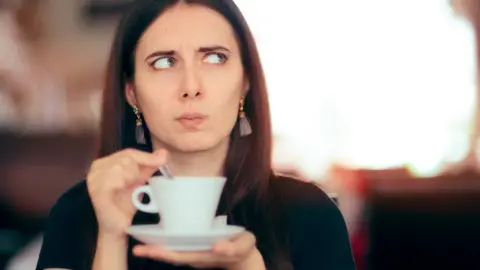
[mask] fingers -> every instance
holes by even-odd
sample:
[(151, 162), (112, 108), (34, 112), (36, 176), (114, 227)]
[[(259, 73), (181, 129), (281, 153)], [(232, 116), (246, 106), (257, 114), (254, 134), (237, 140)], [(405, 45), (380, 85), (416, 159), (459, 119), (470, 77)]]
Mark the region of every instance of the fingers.
[(200, 268), (212, 266), (223, 266), (243, 260), (251, 254), (256, 248), (255, 244), (256, 242), (254, 235), (250, 232), (246, 232), (231, 241), (227, 240), (219, 242), (213, 247), (212, 251), (188, 252), (177, 252), (165, 250), (159, 247), (146, 245), (137, 246), (133, 249), (133, 253), (137, 256), (144, 257), (160, 261), (176, 264), (188, 265)]
[(86, 178), (88, 192), (95, 210), (99, 225), (104, 232), (112, 232), (116, 235), (124, 235), (126, 226), (130, 225), (135, 211), (134, 207), (131, 202), (131, 195), (135, 188), (142, 185), (149, 180), (156, 169), (167, 161), (167, 152), (163, 150), (152, 153), (148, 153), (133, 149), (126, 149), (94, 161)]
[(149, 179), (150, 179), (153, 173), (158, 170), (158, 168), (166, 163), (168, 154), (166, 150), (159, 150), (152, 153), (148, 153), (137, 151), (136, 150), (132, 152), (130, 157), (134, 160), (136, 166), (133, 170), (136, 174), (132, 180), (128, 184), (136, 186), (143, 184)]
[(163, 150), (159, 150), (152, 153), (145, 152), (134, 149), (126, 149), (104, 158), (98, 160), (93, 163), (90, 172), (90, 178), (96, 178), (95, 175), (103, 175), (102, 179), (108, 179), (108, 187), (116, 189), (135, 186), (145, 183), (158, 168), (167, 162), (167, 151)]
[(250, 251), (255, 248), (256, 244), (256, 239), (254, 235), (250, 232), (246, 231), (236, 238), (230, 241), (222, 241), (217, 243), (213, 248), (213, 252), (220, 255), (235, 257), (243, 256)]
[(174, 264), (190, 265), (195, 264), (205, 264), (214, 263), (215, 259), (210, 252), (206, 251), (192, 252), (175, 252), (162, 249), (158, 247), (146, 245), (136, 246), (133, 250), (133, 252), (136, 256), (143, 257)]
[(217, 243), (216, 243), (212, 250), (213, 253), (222, 256), (234, 256), (235, 254), (235, 248), (230, 241), (221, 241)]
[(245, 232), (233, 241), (238, 245), (236, 245), (237, 249), (236, 251), (241, 253), (252, 250), (256, 245), (256, 240), (255, 235), (250, 232), (246, 231), (248, 232)]

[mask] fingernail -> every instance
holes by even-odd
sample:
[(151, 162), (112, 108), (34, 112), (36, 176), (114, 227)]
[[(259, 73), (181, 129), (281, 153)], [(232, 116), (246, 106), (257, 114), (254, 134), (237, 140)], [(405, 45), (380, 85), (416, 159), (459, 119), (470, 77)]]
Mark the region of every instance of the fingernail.
[(134, 247), (132, 252), (136, 255), (139, 255), (137, 254), (141, 253), (141, 248), (137, 246), (135, 247)]

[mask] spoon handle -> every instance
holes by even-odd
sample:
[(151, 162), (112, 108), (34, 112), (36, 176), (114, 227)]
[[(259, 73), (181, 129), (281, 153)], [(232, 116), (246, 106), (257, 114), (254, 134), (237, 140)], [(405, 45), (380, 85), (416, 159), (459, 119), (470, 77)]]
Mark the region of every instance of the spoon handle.
[(173, 176), (170, 170), (167, 165), (164, 165), (159, 168), (159, 169), (163, 176), (164, 176), (168, 178), (173, 179)]

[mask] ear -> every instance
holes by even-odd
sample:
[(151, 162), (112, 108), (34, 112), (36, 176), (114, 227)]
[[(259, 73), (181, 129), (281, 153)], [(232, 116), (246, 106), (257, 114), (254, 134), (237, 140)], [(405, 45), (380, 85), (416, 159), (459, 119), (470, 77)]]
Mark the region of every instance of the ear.
[(126, 100), (129, 104), (129, 105), (133, 107), (136, 106), (138, 107), (138, 105), (135, 93), (135, 89), (133, 83), (127, 83), (125, 87), (125, 94)]

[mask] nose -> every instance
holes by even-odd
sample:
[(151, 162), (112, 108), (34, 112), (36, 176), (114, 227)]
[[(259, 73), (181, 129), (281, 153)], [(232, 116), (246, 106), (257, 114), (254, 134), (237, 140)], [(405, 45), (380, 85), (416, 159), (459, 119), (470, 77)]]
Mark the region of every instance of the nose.
[(183, 86), (182, 84), (181, 97), (183, 99), (192, 99), (201, 97), (203, 95), (199, 76), (194, 68), (190, 68), (185, 70), (184, 79)]

